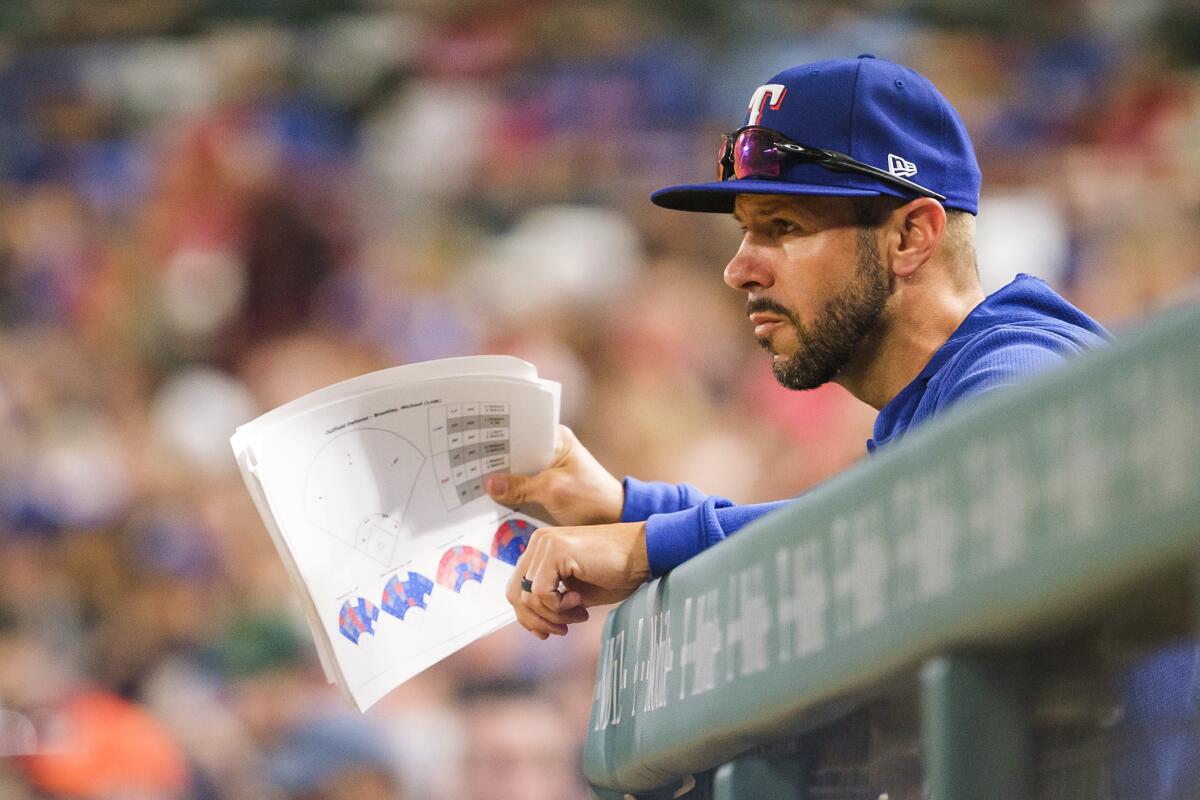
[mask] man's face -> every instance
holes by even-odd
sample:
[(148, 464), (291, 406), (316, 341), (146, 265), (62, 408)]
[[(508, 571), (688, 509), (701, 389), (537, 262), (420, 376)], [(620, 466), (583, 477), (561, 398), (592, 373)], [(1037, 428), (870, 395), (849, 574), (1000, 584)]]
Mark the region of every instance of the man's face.
[(797, 390), (814, 388), (834, 379), (863, 348), (866, 341), (878, 330), (890, 289), (872, 231), (855, 227), (852, 201), (841, 198), (738, 195), (734, 213), (744, 230), (742, 245), (723, 273), (728, 286), (747, 292), (747, 310), (758, 342), (772, 357), (774, 375), (783, 386)]
[(516, 698), (501, 698), (479, 703), (464, 715), (464, 739), (465, 757), (460, 796), (466, 800), (577, 800), (582, 797), (581, 780), (578, 769), (578, 752), (568, 720), (545, 699)]

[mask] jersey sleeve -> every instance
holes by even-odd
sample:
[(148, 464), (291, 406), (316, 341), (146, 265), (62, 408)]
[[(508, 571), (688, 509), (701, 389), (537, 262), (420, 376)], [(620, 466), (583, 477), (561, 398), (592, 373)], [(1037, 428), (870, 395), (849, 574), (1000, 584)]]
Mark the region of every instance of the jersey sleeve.
[(657, 513), (646, 519), (646, 537), (648, 561), (652, 575), (658, 577), (727, 537), (754, 520), (791, 502), (787, 500), (760, 504), (738, 505), (724, 498), (709, 496), (693, 507), (668, 513)]
[(783, 506), (789, 501), (747, 505), (738, 505), (725, 498), (707, 495), (688, 483), (645, 482), (627, 476), (624, 480), (625, 497), (621, 522), (646, 522), (647, 552), (652, 575), (658, 577), (730, 535), (760, 516)]
[(704, 501), (707, 495), (688, 483), (675, 484), (660, 482), (644, 482), (630, 476), (623, 479), (624, 501), (620, 522), (638, 522), (645, 521), (654, 514), (667, 514), (695, 507)]

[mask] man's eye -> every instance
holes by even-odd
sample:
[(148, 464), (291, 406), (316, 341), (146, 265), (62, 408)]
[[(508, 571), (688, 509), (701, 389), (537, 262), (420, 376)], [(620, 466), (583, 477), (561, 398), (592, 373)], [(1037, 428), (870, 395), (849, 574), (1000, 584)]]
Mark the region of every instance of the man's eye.
[(772, 225), (776, 234), (781, 235), (787, 234), (795, 231), (797, 227), (795, 223), (789, 220), (783, 219), (774, 219)]

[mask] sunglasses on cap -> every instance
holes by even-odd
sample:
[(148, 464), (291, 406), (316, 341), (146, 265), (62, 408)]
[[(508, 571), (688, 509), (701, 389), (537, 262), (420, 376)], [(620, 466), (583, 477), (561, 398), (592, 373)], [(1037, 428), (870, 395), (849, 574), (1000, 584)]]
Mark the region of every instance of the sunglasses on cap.
[(775, 130), (756, 126), (747, 126), (729, 134), (723, 134), (718, 163), (718, 180), (722, 182), (733, 179), (756, 178), (781, 178), (786, 164), (797, 163), (814, 163), (832, 171), (864, 174), (924, 197), (929, 197), (942, 202), (946, 197), (916, 183), (855, 159), (843, 153), (805, 145), (790, 140)]

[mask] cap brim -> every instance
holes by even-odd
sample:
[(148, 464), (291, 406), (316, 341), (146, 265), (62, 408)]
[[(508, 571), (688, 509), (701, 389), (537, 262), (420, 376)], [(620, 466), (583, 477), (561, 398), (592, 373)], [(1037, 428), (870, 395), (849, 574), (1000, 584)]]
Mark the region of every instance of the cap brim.
[(650, 198), (653, 203), (664, 208), (676, 210), (716, 213), (733, 213), (735, 196), (739, 194), (863, 197), (878, 196), (888, 192), (862, 188), (838, 187), (770, 180), (743, 179), (720, 182), (672, 186), (655, 191)]

